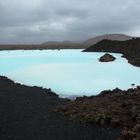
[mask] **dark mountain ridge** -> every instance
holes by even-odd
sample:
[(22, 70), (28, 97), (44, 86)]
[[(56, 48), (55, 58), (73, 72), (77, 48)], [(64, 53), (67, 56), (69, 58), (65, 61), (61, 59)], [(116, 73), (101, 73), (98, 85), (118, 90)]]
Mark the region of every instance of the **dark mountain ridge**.
[(129, 63), (130, 63), (136, 66), (140, 66), (140, 38), (132, 38), (132, 39), (124, 41), (118, 41), (108, 40), (106, 39), (101, 41), (96, 44), (91, 46), (88, 48), (83, 51), (85, 52), (105, 52), (122, 53), (123, 55), (123, 57), (127, 58)]

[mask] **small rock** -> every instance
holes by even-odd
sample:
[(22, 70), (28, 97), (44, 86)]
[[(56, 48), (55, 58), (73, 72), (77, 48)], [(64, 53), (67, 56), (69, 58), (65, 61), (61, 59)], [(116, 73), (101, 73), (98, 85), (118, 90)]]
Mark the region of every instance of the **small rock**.
[(116, 118), (112, 118), (111, 121), (111, 125), (115, 127), (119, 126), (120, 124), (120, 120)]
[(136, 137), (136, 133), (129, 129), (130, 128), (124, 127), (122, 133), (124, 139), (129, 140), (134, 140), (132, 139)]
[(107, 62), (114, 61), (116, 58), (110, 54), (107, 53), (98, 59), (100, 60), (98, 61), (103, 62)]
[(100, 122), (101, 115), (99, 114), (95, 116), (95, 123), (97, 124), (101, 123)]
[(134, 85), (136, 84), (131, 84), (132, 87), (136, 86)]
[(130, 111), (133, 119), (135, 119), (140, 113), (140, 106), (133, 106)]
[(140, 86), (136, 86), (138, 87), (136, 88), (140, 90)]
[(136, 122), (140, 124), (140, 115), (139, 113), (136, 117)]
[(131, 129), (136, 132), (140, 132), (140, 124), (137, 124)]

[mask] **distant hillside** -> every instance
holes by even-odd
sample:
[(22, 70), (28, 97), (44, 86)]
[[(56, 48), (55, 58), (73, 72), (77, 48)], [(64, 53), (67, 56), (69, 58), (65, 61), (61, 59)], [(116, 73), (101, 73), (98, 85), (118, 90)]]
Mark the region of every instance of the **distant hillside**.
[(65, 41), (61, 42), (57, 41), (50, 41), (46, 42), (40, 45), (44, 46), (48, 46), (50, 48), (65, 49), (85, 49), (85, 47), (82, 41), (80, 42), (76, 41), (78, 42), (74, 41), (76, 42), (69, 41)]
[(97, 43), (102, 40), (106, 39), (111, 40), (124, 41), (132, 39), (132, 37), (127, 35), (121, 34), (107, 34), (99, 36), (98, 36), (87, 40), (83, 43), (88, 47)]
[(10, 45), (11, 44), (5, 45), (7, 44), (3, 45), (1, 43), (0, 47), (0, 50), (16, 50), (23, 49), (27, 50), (36, 49), (34, 50), (38, 49), (42, 50), (43, 49), (83, 49), (88, 48), (88, 47), (97, 43), (102, 40), (106, 39), (113, 40), (117, 40), (122, 41), (131, 39), (132, 37), (122, 34), (105, 34), (107, 35), (98, 36), (87, 40), (81, 41), (70, 41), (66, 40), (61, 42), (57, 41), (50, 41), (40, 44), (33, 45), (31, 44), (27, 45), (26, 43), (26, 45), (22, 44), (18, 45), (20, 44)]
[(47, 46), (50, 48), (52, 47), (53, 48), (79, 48), (83, 49), (95, 44), (102, 40), (106, 39), (113, 40), (123, 41), (127, 40), (132, 39), (132, 37), (122, 34), (105, 34), (105, 35), (94, 37), (90, 39), (83, 41), (79, 42), (81, 41), (73, 42), (75, 41), (67, 41), (67, 40), (62, 42), (56, 41), (49, 41), (42, 44), (40, 45)]
[(121, 53), (125, 56), (124, 57), (128, 59), (129, 63), (130, 63), (136, 66), (140, 66), (140, 38), (132, 38), (132, 39), (125, 41), (116, 41), (108, 40), (106, 39), (101, 41), (96, 44), (91, 46), (83, 51), (87, 52), (108, 52)]

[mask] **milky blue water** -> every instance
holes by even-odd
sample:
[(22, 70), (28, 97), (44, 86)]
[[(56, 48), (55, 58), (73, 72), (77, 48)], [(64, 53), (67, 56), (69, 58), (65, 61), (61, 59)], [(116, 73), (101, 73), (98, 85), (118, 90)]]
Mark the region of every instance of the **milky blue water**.
[(28, 85), (34, 86), (41, 86), (47, 88), (51, 88), (55, 92), (61, 96), (68, 96), (95, 95), (102, 91), (102, 90), (113, 89), (117, 87), (122, 89), (126, 89), (130, 88), (132, 84), (140, 85), (140, 68), (135, 67), (128, 63), (126, 59), (121, 57), (121, 54), (113, 54), (117, 59), (113, 62), (103, 63), (98, 61), (98, 58), (105, 53), (91, 53), (81, 52), (81, 50), (63, 50), (57, 51), (59, 50), (27, 51), (19, 50), (17, 51), (0, 51), (0, 74), (8, 77), (17, 82)]

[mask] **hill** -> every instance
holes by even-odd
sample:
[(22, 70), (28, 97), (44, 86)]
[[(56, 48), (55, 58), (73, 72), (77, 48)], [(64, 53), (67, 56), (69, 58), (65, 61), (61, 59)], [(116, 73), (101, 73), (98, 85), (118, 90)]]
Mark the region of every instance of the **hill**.
[(88, 47), (97, 43), (101, 41), (102, 40), (106, 39), (111, 40), (124, 41), (132, 39), (132, 37), (124, 34), (107, 34), (99, 36), (98, 36), (87, 40), (83, 43)]
[(127, 58), (129, 63), (130, 63), (136, 66), (140, 66), (140, 38), (132, 38), (132, 39), (124, 41), (116, 41), (108, 40), (106, 39), (101, 41), (96, 44), (91, 46), (84, 50), (84, 52), (107, 52), (122, 53), (123, 55), (123, 57)]
[(49, 41), (42, 44), (44, 46), (48, 46), (50, 48), (78, 48), (83, 49), (95, 44), (101, 41), (102, 40), (106, 39), (110, 40), (125, 41), (131, 39), (132, 39), (132, 37), (124, 34), (107, 34), (103, 35), (91, 38), (87, 40), (81, 41), (68, 41), (68, 40), (60, 42), (58, 41)]
[(102, 40), (106, 39), (113, 40), (123, 41), (128, 40), (133, 38), (130, 36), (129, 36), (122, 34), (107, 34), (105, 35), (94, 37), (90, 39), (82, 41), (70, 41), (66, 40), (61, 42), (59, 41), (50, 41), (39, 44), (11, 44), (13, 45), (9, 44), (6, 44), (0, 45), (0, 50), (33, 50), (31, 49), (36, 50), (41, 49), (39, 50), (46, 49), (83, 49), (88, 48), (88, 47), (97, 43)]
[(82, 41), (80, 42), (81, 41), (76, 41), (74, 42), (65, 40), (65, 41), (60, 42), (58, 41), (49, 41), (42, 44), (41, 43), (42, 47), (44, 46), (45, 48), (45, 46), (49, 48), (65, 49), (84, 49), (85, 47)]

